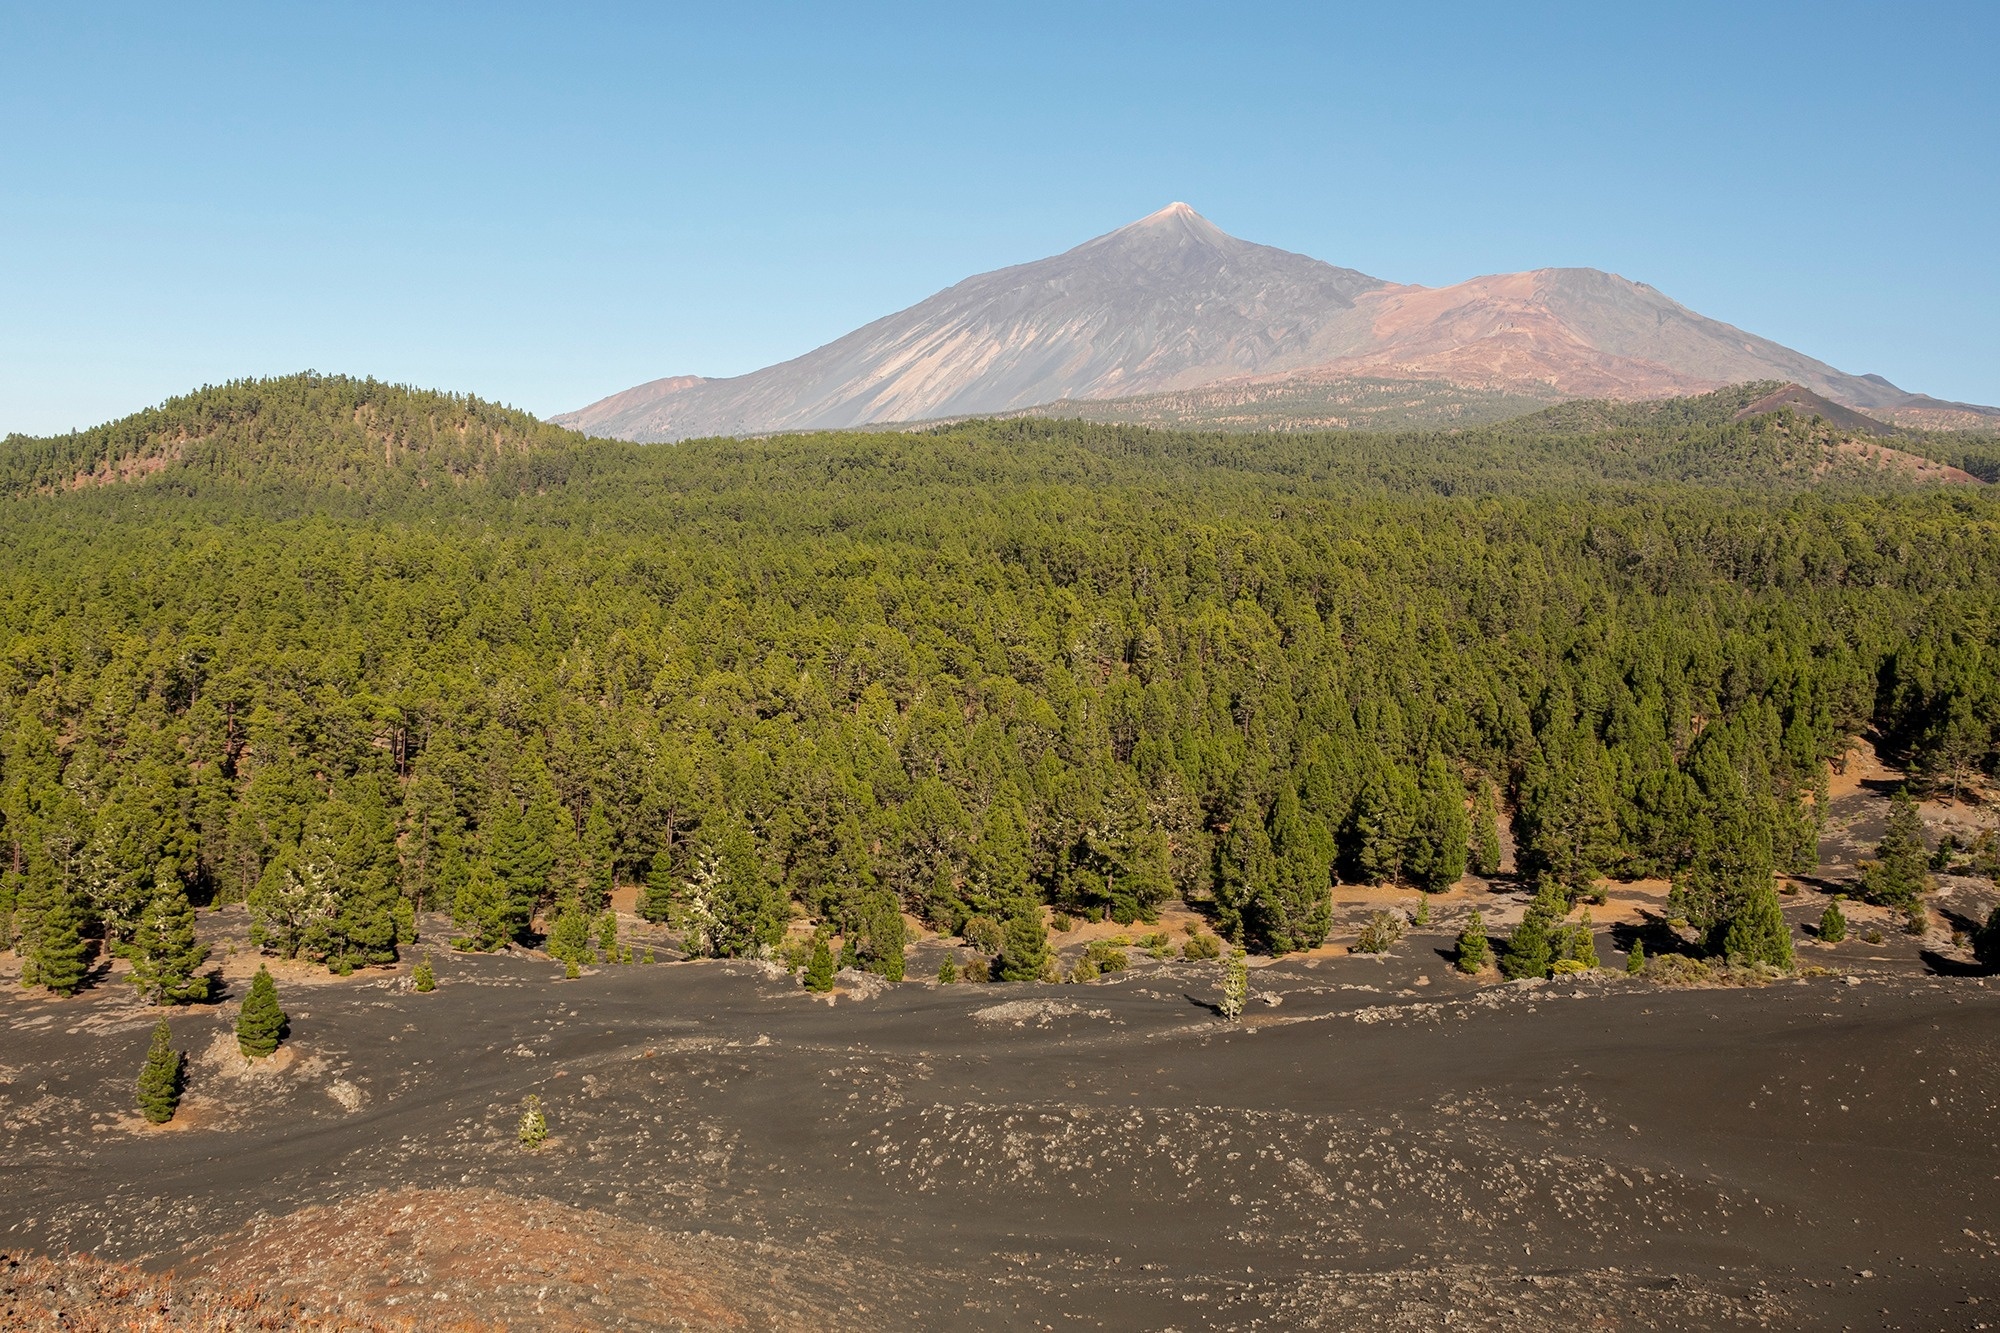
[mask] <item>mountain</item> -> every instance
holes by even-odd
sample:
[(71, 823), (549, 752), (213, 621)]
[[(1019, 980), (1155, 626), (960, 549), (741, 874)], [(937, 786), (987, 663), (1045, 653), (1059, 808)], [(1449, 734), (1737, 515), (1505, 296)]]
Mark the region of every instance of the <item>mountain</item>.
[(1790, 381), (1845, 406), (1937, 428), (2000, 424), (2000, 410), (1948, 403), (1906, 392), (1878, 376), (1857, 376), (1696, 313), (1646, 285), (1592, 269), (1550, 269), (1477, 278), (1441, 289), (1399, 284), (1231, 236), (1178, 203), (1058, 256), (976, 276), (788, 362), (724, 380), (682, 376), (652, 381), (554, 419), (577, 430), (641, 441), (840, 427), (1008, 412), (1085, 401), (1126, 400), (1212, 389), (1250, 402), (1306, 394), (1343, 381), (1419, 381), (1538, 401), (1586, 396), (1632, 400), (1698, 393), (1746, 381)]

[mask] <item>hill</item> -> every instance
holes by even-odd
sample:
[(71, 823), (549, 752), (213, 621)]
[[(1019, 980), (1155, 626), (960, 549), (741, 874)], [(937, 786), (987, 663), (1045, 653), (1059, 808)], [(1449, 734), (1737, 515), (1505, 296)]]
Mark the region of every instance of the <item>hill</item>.
[[(1854, 375), (1690, 310), (1647, 285), (1593, 269), (1557, 268), (1482, 277), (1439, 289), (1400, 284), (1232, 237), (1180, 203), (1056, 256), (976, 276), (791, 361), (725, 380), (685, 375), (649, 382), (554, 419), (580, 430), (646, 442), (1029, 411), (1163, 424), (1314, 428), (1351, 414), (1329, 409), (1358, 382), (1416, 382), (1416, 424), (1440, 424), (1438, 383), (1465, 392), (1458, 405), (1472, 421), (1515, 399), (1671, 397), (1752, 381), (1794, 382), (1839, 404), (1932, 429), (2000, 425), (2000, 410), (1948, 403), (1906, 392), (1876, 375)], [(1396, 411), (1384, 411), (1368, 424), (1398, 424)]]
[(534, 459), (575, 452), (582, 438), (527, 414), (466, 396), (309, 372), (285, 377), (213, 385), (99, 427), (52, 437), (9, 436), (0, 441), (0, 494), (77, 491), (165, 476), (183, 487), (207, 482), (282, 483), (334, 487), (374, 486), (393, 476), (427, 486), (517, 471)]

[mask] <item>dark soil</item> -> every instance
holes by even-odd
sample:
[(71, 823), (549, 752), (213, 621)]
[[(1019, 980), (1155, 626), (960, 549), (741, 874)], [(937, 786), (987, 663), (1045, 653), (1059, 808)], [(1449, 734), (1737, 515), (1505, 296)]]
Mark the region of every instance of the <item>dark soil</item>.
[[(607, 967), (570, 982), (541, 958), (435, 954), (440, 989), (416, 995), (402, 971), (281, 989), (294, 1023), (288, 1056), (249, 1069), (229, 1039), (235, 1001), (172, 1014), (192, 1072), (181, 1116), (157, 1131), (130, 1114), (131, 1088), (155, 1015), (113, 983), (60, 1002), (9, 987), (0, 1006), (0, 1246), (142, 1264), (324, 1315), (408, 1327), (1395, 1328), (1984, 1327), (2000, 1297), (2000, 982), (1929, 973), (1914, 940), (1806, 951), (1855, 973), (1749, 988), (1669, 989), (1619, 976), (1511, 987), (1455, 977), (1445, 935), (1418, 933), (1386, 958), (1311, 958), (1257, 969), (1244, 1022), (1216, 1019), (1217, 964), (1148, 964), (1093, 986), (885, 986), (854, 977), (830, 1005), (772, 966), (718, 963)], [(514, 1141), (521, 1100), (532, 1092), (548, 1107), (553, 1138), (533, 1154)]]

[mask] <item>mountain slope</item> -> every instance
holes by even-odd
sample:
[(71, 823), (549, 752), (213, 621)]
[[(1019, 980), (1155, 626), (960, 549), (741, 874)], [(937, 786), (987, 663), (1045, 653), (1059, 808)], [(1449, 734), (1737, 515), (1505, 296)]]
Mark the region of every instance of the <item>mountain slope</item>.
[(1355, 297), (1387, 285), (1362, 273), (1228, 236), (1181, 203), (1052, 258), (976, 276), (792, 361), (729, 380), (660, 380), (554, 419), (562, 425), (641, 441), (829, 427), (1000, 411), (1073, 398), (1114, 397), (1186, 387), (1298, 360), (1295, 352), (1353, 313)]
[[(793, 360), (727, 380), (685, 376), (652, 381), (554, 420), (596, 434), (650, 441), (998, 413), (1084, 401), (1135, 400), (1220, 387), (1223, 399), (1324, 401), (1328, 383), (1353, 380), (1441, 382), (1491, 395), (1641, 399), (1703, 392), (1734, 383), (1769, 380), (1797, 383), (1833, 401), (1893, 419), (1905, 413), (1928, 424), (2000, 422), (2000, 411), (1949, 403), (1907, 393), (1877, 376), (1856, 376), (1687, 309), (1649, 286), (1591, 269), (1550, 269), (1477, 278), (1441, 289), (1402, 285), (1229, 236), (1182, 203), (1054, 257), (977, 276)], [(1216, 399), (1203, 393), (1187, 416), (1146, 418), (1200, 421)]]

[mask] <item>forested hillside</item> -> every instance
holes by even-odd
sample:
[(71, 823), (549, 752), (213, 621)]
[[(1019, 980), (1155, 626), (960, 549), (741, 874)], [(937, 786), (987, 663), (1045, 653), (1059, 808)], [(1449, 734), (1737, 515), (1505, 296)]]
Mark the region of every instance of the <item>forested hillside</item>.
[(1223, 933), (1276, 952), (1320, 941), (1331, 880), (1444, 884), (1491, 851), (1487, 822), (1510, 811), (1523, 871), (1581, 893), (1597, 875), (1673, 875), (1688, 919), (1719, 931), (1777, 868), (1809, 868), (1825, 763), (1868, 727), (1940, 781), (1994, 766), (2000, 720), (2000, 507), (1989, 487), (1918, 487), (1842, 453), (1826, 425), (1786, 413), (1731, 423), (1748, 390), (1654, 408), (1574, 409), (1455, 435), (1242, 437), (1039, 421), (977, 422), (924, 434), (822, 435), (649, 447), (588, 440), (473, 400), (308, 375), (207, 390), (96, 431), (0, 448), (0, 924), (31, 958), (132, 943), (165, 897), (251, 902), (267, 947), (344, 967), (392, 958), (420, 908), (453, 911), (466, 948), (522, 939), (555, 908), (596, 909), (614, 882), (645, 882), (648, 913), (694, 915), (714, 952), (753, 951), (798, 911), (840, 927), (866, 962), (902, 946), (900, 908), (952, 929), (974, 915), (1039, 924), (1038, 903), (1133, 920), (1177, 893), (1209, 910)]

